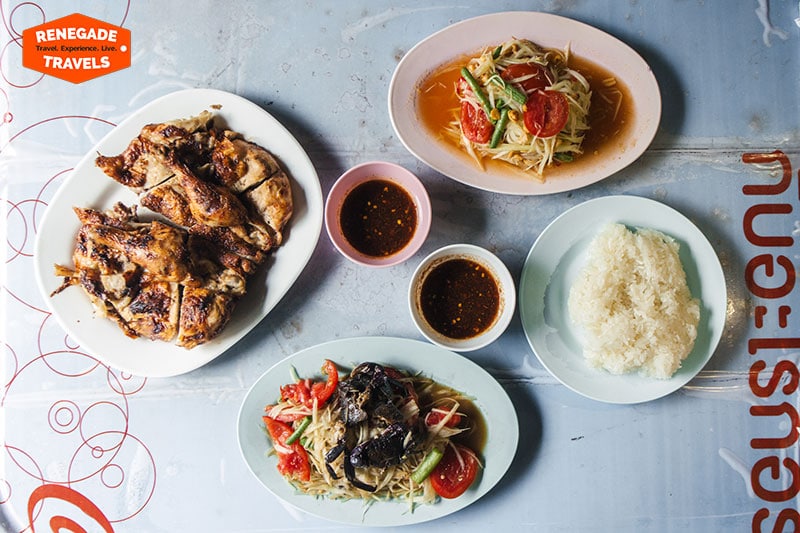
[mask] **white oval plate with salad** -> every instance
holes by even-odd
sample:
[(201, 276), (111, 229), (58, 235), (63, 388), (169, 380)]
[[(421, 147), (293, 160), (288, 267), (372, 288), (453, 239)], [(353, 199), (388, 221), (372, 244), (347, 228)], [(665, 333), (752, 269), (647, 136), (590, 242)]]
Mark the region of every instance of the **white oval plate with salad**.
[[(715, 251), (700, 229), (681, 213), (666, 205), (651, 199), (633, 196), (606, 196), (587, 201), (568, 210), (551, 222), (535, 241), (524, 264), (519, 287), (519, 308), (523, 329), (530, 345), (542, 365), (565, 386), (588, 398), (608, 403), (627, 404), (646, 402), (668, 395), (686, 384), (699, 373), (712, 356), (721, 338), (726, 321), (727, 297), (724, 273)], [(588, 249), (593, 239), (603, 226), (610, 223), (620, 223), (628, 226), (654, 229), (674, 238), (679, 244), (679, 255), (691, 294), (700, 300), (700, 321), (694, 347), (677, 372), (668, 380), (641, 376), (637, 374), (613, 375), (603, 370), (590, 367), (584, 358), (577, 328), (571, 322), (567, 303), (570, 289), (585, 263)]]
[[(472, 18), (454, 24), (431, 35), (411, 48), (399, 63), (390, 82), (388, 99), (389, 113), (394, 130), (407, 149), (420, 160), (439, 172), (459, 182), (492, 192), (521, 195), (541, 195), (573, 190), (599, 181), (630, 165), (647, 149), (656, 133), (661, 118), (661, 98), (658, 84), (648, 64), (635, 50), (615, 37), (587, 24), (556, 15), (536, 12), (502, 12)], [(513, 38), (528, 39), (543, 47), (563, 50), (568, 47), (571, 53), (606, 69), (627, 86), (633, 100), (632, 118), (634, 122), (619, 139), (604, 143), (602, 153), (560, 166), (543, 183), (523, 174), (511, 165), (495, 165), (489, 171), (482, 169), (468, 156), (430, 133), (418, 117), (417, 106), (422, 81), (438, 68), (463, 56), (478, 55), (486, 46), (494, 46)]]
[[(304, 268), (317, 244), (322, 225), (323, 203), (320, 183), (315, 168), (300, 144), (282, 124), (259, 106), (235, 94), (213, 89), (189, 89), (170, 93), (147, 104), (129, 116), (105, 136), (77, 165), (52, 198), (38, 229), (35, 250), (35, 274), (41, 292), (59, 323), (79, 347), (114, 368), (142, 377), (166, 377), (186, 373), (211, 361), (238, 341), (266, 316), (293, 284)], [(267, 269), (260, 270), (248, 282), (246, 294), (237, 306), (230, 321), (219, 336), (189, 351), (172, 343), (127, 338), (115, 322), (96, 315), (88, 298), (80, 287), (71, 287), (52, 297), (51, 293), (63, 280), (52, 273), (54, 264), (72, 266), (72, 256), (80, 223), (72, 210), (75, 206), (106, 210), (119, 201), (131, 206), (138, 204), (136, 194), (108, 177), (95, 164), (96, 154), (115, 155), (123, 151), (147, 124), (194, 116), (208, 109), (230, 128), (267, 149), (277, 157), (292, 180), (294, 213), (287, 226), (285, 240), (272, 256)], [(146, 218), (148, 210), (139, 207), (138, 212)]]
[[(312, 515), (347, 524), (369, 526), (400, 526), (433, 520), (455, 512), (477, 501), (498, 483), (509, 467), (516, 452), (519, 436), (518, 423), (514, 407), (505, 391), (494, 378), (479, 366), (468, 359), (432, 344), (410, 339), (386, 337), (357, 337), (328, 342), (299, 351), (276, 364), (256, 380), (245, 396), (238, 415), (238, 440), (242, 456), (252, 473), (269, 491), (285, 502)], [(300, 493), (289, 484), (278, 471), (276, 457), (266, 455), (272, 445), (262, 422), (264, 407), (278, 399), (280, 386), (291, 382), (293, 369), (301, 377), (320, 377), (324, 359), (331, 359), (341, 369), (350, 369), (363, 362), (369, 361), (396, 367), (414, 373), (418, 372), (471, 397), (486, 422), (486, 442), (480, 453), (485, 463), (475, 482), (465, 493), (455, 499), (441, 499), (430, 505), (417, 505), (411, 510), (407, 501), (373, 501), (367, 507), (362, 500), (341, 501), (322, 497), (318, 498)]]

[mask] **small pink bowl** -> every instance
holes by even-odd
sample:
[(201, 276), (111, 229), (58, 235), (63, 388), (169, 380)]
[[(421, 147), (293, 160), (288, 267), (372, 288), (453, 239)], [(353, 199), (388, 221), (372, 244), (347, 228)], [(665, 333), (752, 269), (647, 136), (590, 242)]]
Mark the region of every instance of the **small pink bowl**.
[[(431, 223), (431, 209), (430, 200), (426, 190), (421, 182), (415, 175), (399, 165), (387, 162), (374, 161), (360, 164), (346, 171), (334, 184), (327, 196), (324, 217), (327, 232), (333, 244), (345, 257), (358, 264), (371, 267), (385, 267), (399, 264), (413, 256), (419, 249), (427, 237)], [(416, 207), (417, 225), (412, 238), (406, 246), (392, 255), (377, 257), (364, 254), (353, 247), (345, 237), (340, 225), (340, 217), (341, 207), (346, 197), (356, 186), (374, 179), (383, 179), (401, 186), (411, 197)]]

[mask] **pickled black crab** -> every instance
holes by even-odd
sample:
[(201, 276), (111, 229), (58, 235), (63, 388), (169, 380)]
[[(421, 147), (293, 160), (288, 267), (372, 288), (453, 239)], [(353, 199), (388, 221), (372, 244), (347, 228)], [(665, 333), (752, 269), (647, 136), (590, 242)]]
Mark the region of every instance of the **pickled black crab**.
[(375, 466), (384, 468), (399, 464), (411, 453), (417, 449), (424, 439), (423, 424), (419, 416), (418, 398), (412, 384), (401, 381), (405, 376), (396, 369), (367, 361), (355, 367), (347, 378), (339, 381), (336, 398), (341, 420), (345, 427), (344, 436), (325, 454), (326, 468), (334, 480), (339, 478), (330, 464), (343, 454), (343, 468), (345, 476), (352, 485), (360, 489), (371, 492), (375, 491), (376, 487), (359, 480), (356, 476), (355, 468)]

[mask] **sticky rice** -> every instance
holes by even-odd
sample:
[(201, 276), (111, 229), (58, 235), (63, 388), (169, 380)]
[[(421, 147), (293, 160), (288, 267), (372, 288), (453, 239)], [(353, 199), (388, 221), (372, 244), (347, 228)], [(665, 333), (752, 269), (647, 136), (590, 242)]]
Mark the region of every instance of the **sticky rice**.
[(584, 356), (592, 367), (604, 369), (613, 374), (623, 374), (637, 371), (644, 375), (664, 379), (671, 377), (679, 368), (694, 346), (700, 314), (698, 298), (692, 298), (678, 253), (679, 245), (674, 239), (655, 230), (641, 228), (631, 231), (622, 224), (609, 224), (594, 238), (589, 247), (587, 261), (570, 290), (568, 302), (570, 318), (579, 327)]

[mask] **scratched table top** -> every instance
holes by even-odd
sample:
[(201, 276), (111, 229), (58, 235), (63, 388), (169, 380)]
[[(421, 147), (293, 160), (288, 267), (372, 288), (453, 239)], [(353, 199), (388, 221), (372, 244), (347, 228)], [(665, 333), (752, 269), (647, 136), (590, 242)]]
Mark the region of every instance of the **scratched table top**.
[[(718, 347), (698, 375), (672, 394), (643, 404), (623, 405), (593, 401), (566, 388), (543, 367), (529, 345), (518, 313), (498, 341), (464, 356), (488, 370), (511, 398), (519, 423), (519, 446), (508, 471), (488, 495), (448, 517), (412, 526), (422, 531), (461, 531), (466, 528), (517, 527), (540, 531), (771, 531), (798, 524), (798, 336), (796, 275), (798, 254), (800, 66), (797, 2), (589, 2), (507, 1), (491, 3), (358, 0), (347, 2), (210, 2), (3, 0), (0, 163), (6, 239), (0, 319), (3, 344), (2, 467), (0, 474), (0, 523), (6, 531), (46, 531), (60, 521), (90, 531), (272, 531), (364, 529), (315, 517), (277, 499), (249, 472), (237, 445), (236, 418), (246, 392), (262, 373), (289, 355), (327, 341), (357, 337), (395, 337), (424, 340), (412, 322), (406, 302), (409, 278), (422, 257), (444, 245), (465, 241), (494, 251), (519, 284), (526, 256), (539, 235), (561, 213), (588, 200), (619, 194), (658, 200), (691, 220), (714, 247), (727, 281), (726, 324)], [(412, 260), (386, 269), (369, 269), (343, 259), (322, 230), (307, 266), (273, 309), (247, 335), (209, 364), (175, 377), (145, 378), (118, 371), (81, 347), (58, 324), (33, 279), (34, 245), (43, 212), (72, 169), (114, 126), (156, 98), (190, 87), (219, 89), (245, 97), (271, 114), (298, 140), (316, 169), (323, 195), (346, 168), (370, 160), (392, 161), (419, 175), (430, 195), (434, 214), (429, 238)], [(573, 191), (541, 196), (503, 195), (466, 186), (437, 172), (411, 155), (393, 131), (387, 108), (389, 82), (400, 59), (420, 40), (459, 21), (496, 11), (544, 11), (589, 24), (621, 40), (641, 55), (653, 71), (662, 96), (662, 116), (653, 142), (633, 164), (600, 182)], [(131, 30), (131, 67), (76, 85), (21, 67), (21, 30), (78, 12)]]

